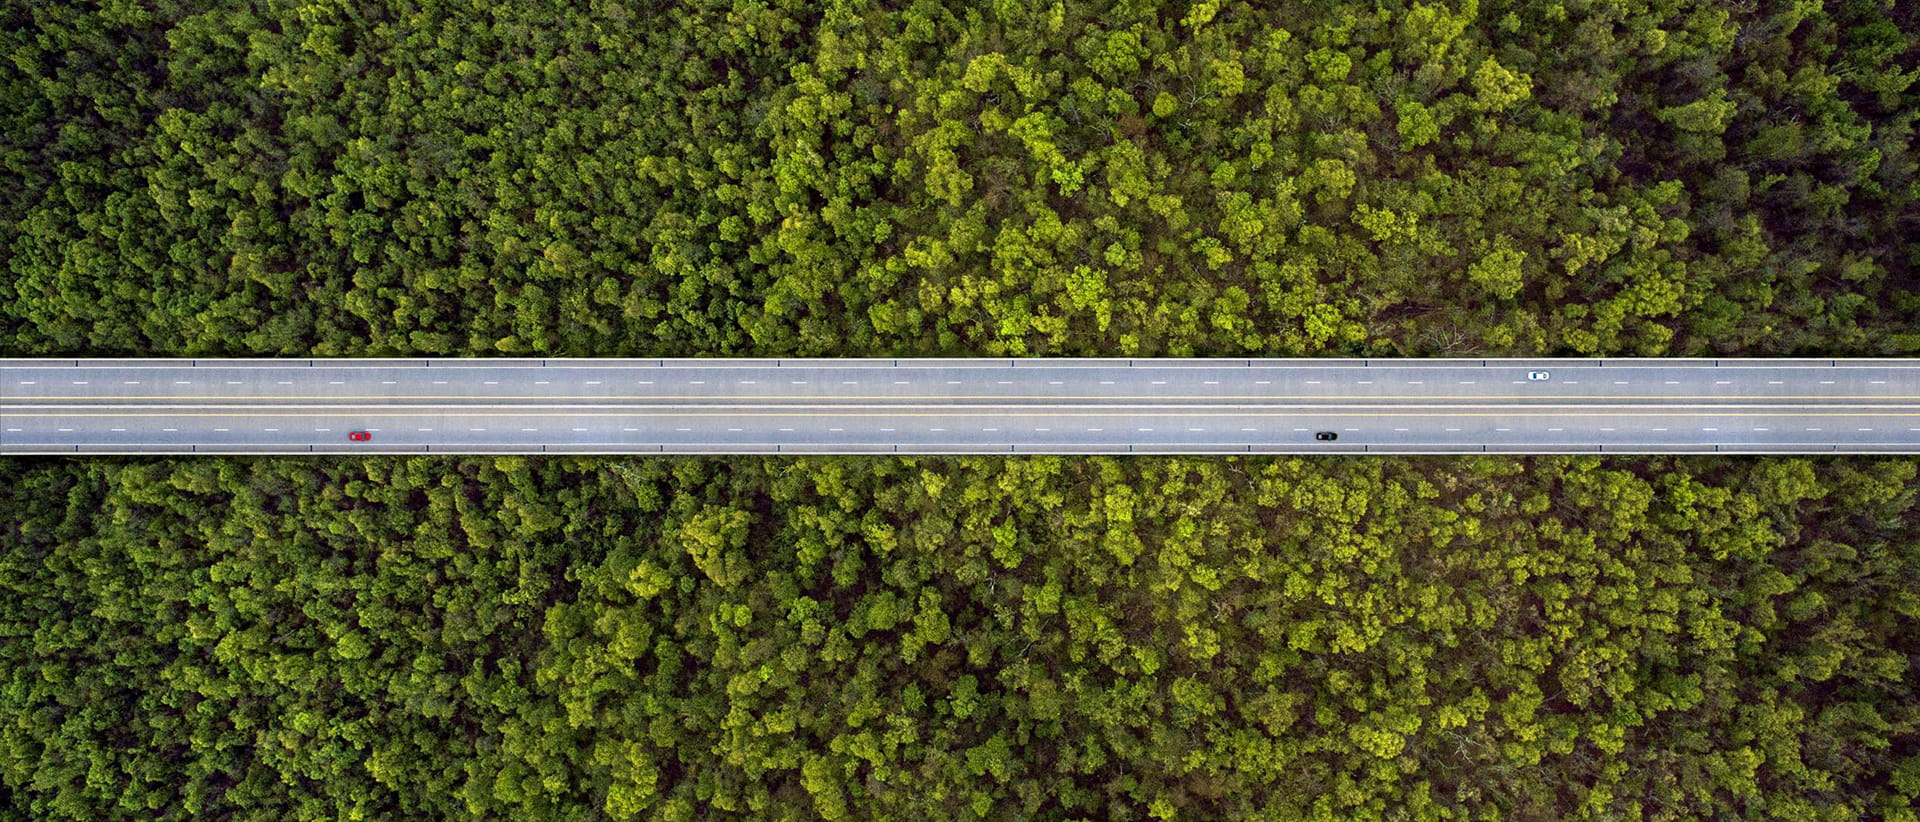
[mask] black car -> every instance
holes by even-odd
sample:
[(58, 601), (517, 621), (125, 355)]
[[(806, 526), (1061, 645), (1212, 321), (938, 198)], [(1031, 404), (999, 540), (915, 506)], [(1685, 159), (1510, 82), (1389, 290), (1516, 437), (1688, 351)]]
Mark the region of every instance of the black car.
[(1319, 441), (1332, 441), (1337, 440), (1338, 436), (1337, 432), (1327, 431), (1315, 432), (1315, 439)]

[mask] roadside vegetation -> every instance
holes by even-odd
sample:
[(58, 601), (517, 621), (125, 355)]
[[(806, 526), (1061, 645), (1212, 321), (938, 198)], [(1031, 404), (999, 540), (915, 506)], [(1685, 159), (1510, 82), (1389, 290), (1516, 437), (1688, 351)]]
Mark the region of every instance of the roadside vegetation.
[(484, 818), (1367, 819), (1909, 819), (1920, 794), (1920, 699), (1910, 665), (1920, 649), (1920, 534), (1913, 459), (752, 459), (9, 460), (0, 503), (12, 523), (0, 561), (0, 782), (32, 818)]

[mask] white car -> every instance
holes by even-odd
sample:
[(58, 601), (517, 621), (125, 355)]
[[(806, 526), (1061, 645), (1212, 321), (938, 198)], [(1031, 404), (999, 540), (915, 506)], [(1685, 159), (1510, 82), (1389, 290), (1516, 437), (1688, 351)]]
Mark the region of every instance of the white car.
[(1549, 371), (1530, 371), (1527, 375), (1528, 380), (1533, 381), (1547, 381), (1550, 377)]

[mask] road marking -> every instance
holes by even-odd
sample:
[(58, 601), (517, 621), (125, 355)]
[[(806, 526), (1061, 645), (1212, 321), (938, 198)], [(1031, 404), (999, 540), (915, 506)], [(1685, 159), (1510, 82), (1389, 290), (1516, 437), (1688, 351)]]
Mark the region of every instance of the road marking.
[(691, 430), (690, 428), (682, 427), (674, 429), (680, 432), (687, 432)]
[(1522, 384), (1527, 381), (1523, 380), (1512, 380), (1511, 382), (1514, 384)]
[(742, 380), (737, 382), (742, 385), (753, 385), (757, 384), (757, 381), (751, 380)]
[(1716, 381), (1715, 384), (1718, 385), (1726, 385), (1731, 384), (1731, 381), (1726, 381)]
[[(929, 432), (943, 432), (947, 429), (935, 427), (937, 428), (929, 428)], [(790, 429), (782, 429), (785, 430), (792, 430)]]
[(23, 430), (19, 428), (7, 428), (6, 430), (10, 432), (19, 432)]
[(1412, 385), (1423, 385), (1425, 381), (1408, 381), (1407, 384)]
[(841, 384), (846, 385), (858, 385), (857, 381), (842, 381)]
[(441, 385), (447, 384), (448, 381), (444, 380), (435, 380), (432, 384)]
[(1355, 381), (1359, 384), (1373, 384), (1373, 381), (1369, 380), (1364, 380), (1360, 381)]
[[(263, 428), (263, 431), (268, 432), (279, 432), (280, 428)], [(118, 430), (124, 430), (122, 429), (115, 429)]]
[(1679, 384), (1679, 381), (1672, 380), (1664, 381), (1664, 384), (1671, 385), (1675, 385)]
[(793, 380), (790, 384), (799, 385), (803, 385), (808, 384), (808, 381), (802, 380)]
[[(112, 428), (109, 430), (116, 432), (124, 432), (127, 430), (124, 428)], [(276, 429), (266, 429), (269, 430), (278, 430)]]
[[(796, 429), (790, 428), (780, 428), (779, 430), (783, 432), (792, 432)], [(936, 430), (944, 430), (942, 429), (933, 429)]]
[[(71, 428), (58, 428), (58, 432), (70, 432), (74, 430)], [(224, 429), (216, 429), (219, 430), (226, 430)]]
[[(77, 385), (87, 385), (90, 384), (86, 381), (73, 381), (72, 384)], [(229, 383), (232, 384), (239, 384), (237, 383)]]
[[(1099, 384), (1106, 385), (1110, 385), (1114, 384), (1114, 381), (1110, 380), (1102, 380)], [(948, 383), (951, 384), (958, 384), (956, 383)]]
[(172, 428), (163, 428), (162, 430), (165, 432), (177, 432), (178, 429)]
[(1769, 431), (1769, 428), (1761, 427), (1756, 427), (1751, 429), (1754, 431), (1761, 432)]
[(329, 384), (336, 385), (343, 385), (345, 381), (334, 380), (336, 381), (330, 381)]
[(1831, 380), (1824, 380), (1819, 383), (1825, 385), (1835, 384), (1835, 381)]
[(487, 429), (483, 428), (477, 428), (471, 427), (467, 429), (471, 432), (483, 432)]
[(1205, 384), (1212, 385), (1218, 385), (1220, 381), (1205, 381)]
[(1627, 381), (1614, 381), (1613, 384), (1618, 385), (1626, 385), (1630, 383)]
[(1089, 432), (1101, 432), (1105, 430), (1102, 428), (1087, 428), (1086, 430)]
[[(1257, 430), (1254, 428), (1244, 427), (1240, 429), (1243, 432), (1251, 432)], [(1304, 430), (1303, 428), (1299, 430)]]
[(1193, 432), (1202, 432), (1206, 429), (1202, 428), (1189, 427), (1186, 431)]
[[(896, 430), (892, 428), (881, 428), (880, 431), (885, 432), (893, 432)], [(734, 430), (739, 430), (737, 429), (731, 429)]]
[(1448, 432), (1457, 432), (1462, 429), (1456, 428), (1445, 428), (1444, 430)]
[(138, 381), (123, 381), (123, 384), (130, 385), (137, 385), (141, 383)]
[(19, 384), (22, 385), (33, 385), (37, 384), (37, 381), (20, 381)]
[[(1605, 432), (1611, 432), (1617, 430), (1614, 428), (1607, 427), (1603, 427), (1598, 430)], [(1662, 431), (1666, 429), (1652, 429), (1656, 431)]]
[(1256, 385), (1270, 385), (1272, 381), (1268, 380), (1260, 380), (1255, 382)]
[[(997, 381), (997, 384), (1002, 385), (1008, 385), (1012, 384), (1011, 381)], [(1165, 384), (1164, 380), (1154, 384)]]
[(637, 382), (637, 384), (642, 385), (652, 385), (654, 381), (642, 380)]
[(499, 381), (494, 380), (484, 381), (484, 384), (491, 385), (498, 385)]
[[(1668, 430), (1667, 428), (1663, 427), (1657, 427), (1650, 430), (1657, 432), (1664, 432)], [(1611, 428), (1603, 428), (1600, 430), (1607, 431), (1612, 431), (1616, 429)]]
[(1773, 380), (1767, 382), (1772, 385), (1779, 385), (1784, 384), (1783, 381)]
[(997, 432), (1000, 430), (996, 427), (992, 427), (988, 428), (982, 428), (983, 432)]
[(1564, 428), (1549, 428), (1548, 431), (1551, 432), (1559, 432), (1564, 431)]
[(1322, 384), (1323, 383), (1320, 381), (1309, 380), (1311, 381), (1305, 381), (1305, 384), (1314, 385)]
[[(388, 380), (386, 381), (382, 381), (382, 384), (389, 385), (397, 384), (397, 381)], [(289, 384), (291, 383), (283, 382), (280, 384)]]
[(1513, 429), (1507, 428), (1496, 428), (1495, 430), (1498, 432), (1508, 432)]
[(1404, 428), (1395, 428), (1394, 431), (1399, 432), (1405, 432), (1410, 429)]
[[(1293, 428), (1292, 430), (1295, 432), (1304, 432), (1310, 429), (1305, 428)], [(1244, 430), (1253, 430), (1251, 429), (1241, 429)]]
[(1155, 429), (1151, 428), (1137, 428), (1136, 430), (1139, 432), (1151, 432)]
[(520, 428), (521, 432), (533, 432), (539, 429), (533, 428)]
[(829, 431), (832, 432), (841, 432), (845, 430), (841, 428), (830, 428)]
[[(230, 430), (227, 428), (215, 428), (214, 430), (217, 432), (226, 432)], [(72, 430), (70, 429), (61, 429), (64, 430)]]
[(1870, 432), (1875, 429), (1869, 428), (1858, 428), (1857, 431), (1864, 432)]
[(1062, 385), (1064, 381), (1054, 380), (1049, 382), (1049, 384), (1054, 385)]
[(550, 381), (546, 381), (535, 381), (534, 384), (537, 385), (545, 385), (550, 384)]
[(327, 432), (332, 429), (326, 428), (315, 428), (314, 430), (317, 432)]
[(1567, 381), (1562, 381), (1562, 384), (1576, 385), (1580, 383), (1577, 381), (1565, 380)]
[(604, 381), (596, 380), (589, 380), (591, 381), (586, 381), (585, 385), (600, 385)]
[(1701, 429), (1704, 431), (1711, 431), (1716, 432), (1720, 429), (1713, 427), (1705, 427)]
[(1459, 381), (1459, 384), (1466, 385), (1470, 385), (1477, 384), (1477, 381)]
[(1883, 380), (1871, 380), (1870, 383), (1873, 384), (1886, 384), (1887, 381)]
[[(231, 385), (239, 385), (243, 383), (240, 381), (226, 381), (226, 384)], [(83, 382), (79, 384), (84, 384)]]
[(589, 429), (582, 427), (576, 427), (571, 429), (572, 431), (577, 432), (584, 432)]
[(1036, 428), (1035, 431), (1038, 432), (1050, 432), (1051, 428)]
[[(434, 429), (430, 428), (417, 428), (416, 430), (420, 432), (430, 432)], [(585, 430), (583, 429), (575, 429), (578, 430)]]
[(1819, 428), (1816, 428), (1810, 427), (1805, 429), (1805, 430), (1810, 431), (1820, 431), (1823, 429)]
[(906, 385), (910, 384), (909, 381), (894, 381), (893, 384), (898, 385)]
[(700, 380), (689, 381), (691, 385), (703, 385), (707, 382)]

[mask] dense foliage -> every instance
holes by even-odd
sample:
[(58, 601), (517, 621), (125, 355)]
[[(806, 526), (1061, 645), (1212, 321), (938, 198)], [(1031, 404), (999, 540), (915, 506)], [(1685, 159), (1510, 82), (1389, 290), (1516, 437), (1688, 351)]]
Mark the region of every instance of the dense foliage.
[(1920, 352), (1920, 217), (1914, 136), (1920, 4), (1890, 0), (1695, 0), (1371, 2), (1000, 0), (991, 3), (695, 0), (666, 8), (626, 2), (170, 2), (6, 3), (0, 14), (0, 165), (11, 180), (0, 188), (0, 351), (117, 353), (1004, 354), (1571, 352), (1576, 353)]
[(1545, 459), (572, 459), (0, 460), (0, 510), (11, 512), (0, 555), (0, 786), (32, 818), (614, 818), (1193, 819), (1912, 819), (1920, 791), (1920, 525), (1913, 460)]

